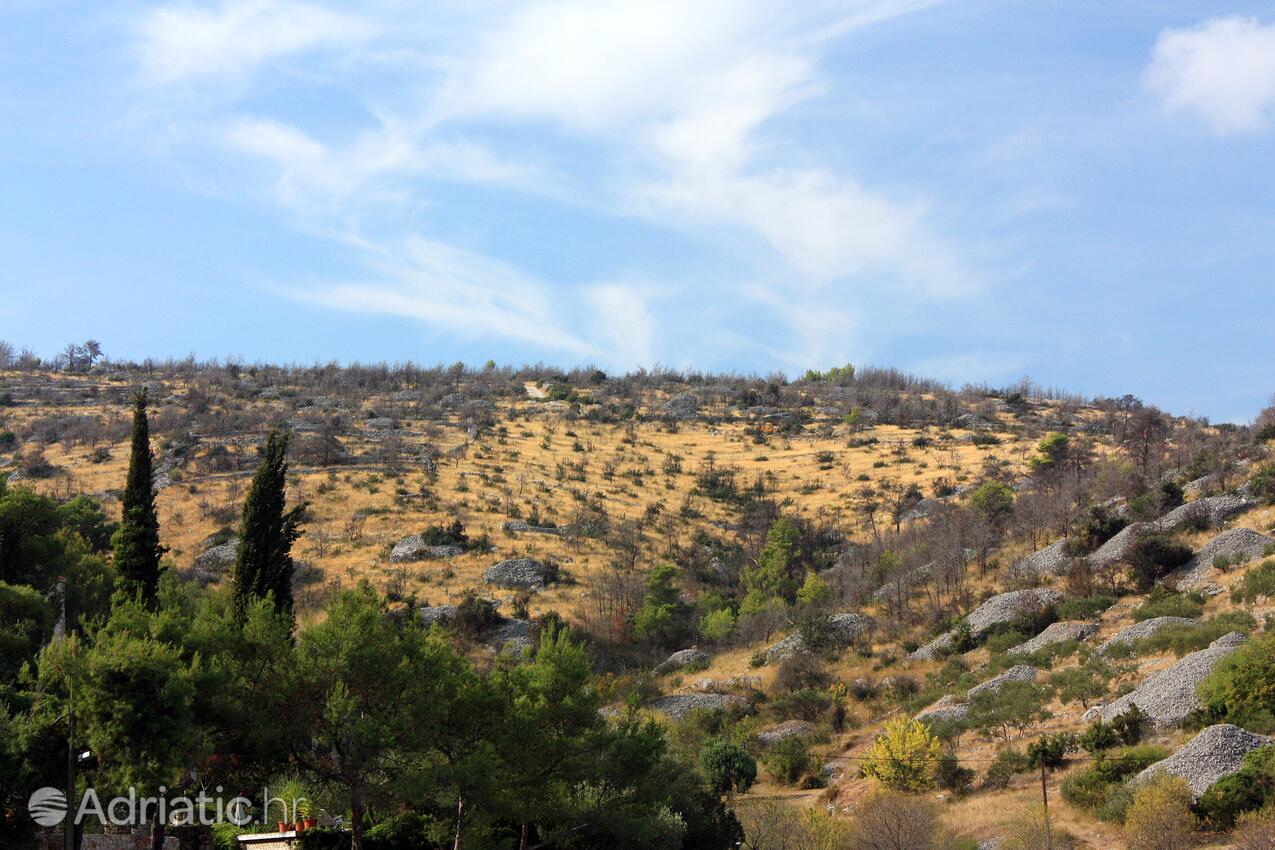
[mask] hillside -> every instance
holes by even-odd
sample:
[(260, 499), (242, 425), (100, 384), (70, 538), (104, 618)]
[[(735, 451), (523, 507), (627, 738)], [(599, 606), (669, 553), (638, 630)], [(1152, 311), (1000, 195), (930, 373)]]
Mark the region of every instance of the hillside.
[[(287, 498), (306, 507), (303, 535), (294, 547), (298, 620), (317, 620), (340, 591), (366, 580), (399, 607), (448, 625), (487, 598), (504, 624), (470, 644), (479, 660), (504, 646), (530, 647), (538, 629), (559, 618), (585, 638), (610, 714), (634, 707), (669, 724), (675, 746), (694, 752), (716, 737), (737, 742), (763, 765), (758, 782), (731, 800), (758, 850), (785, 816), (774, 804), (850, 814), (874, 781), (859, 775), (887, 721), (920, 715), (972, 779), (926, 790), (955, 846), (1036, 846), (1012, 833), (1040, 801), (1041, 775), (1004, 756), (1048, 735), (1083, 734), (1122, 694), (1152, 713), (1143, 743), (1179, 751), (1208, 723), (1190, 685), (1180, 716), (1136, 688), (1234, 631), (1254, 642), (1271, 635), (1275, 601), (1255, 577), (1275, 550), (1270, 445), (1249, 429), (1172, 416), (1133, 399), (1058, 398), (1030, 386), (960, 390), (886, 370), (829, 370), (797, 381), (667, 373), (618, 376), (542, 369), (284, 368), (189, 364), (103, 365), (82, 373), (31, 371), (0, 373), (0, 476), (61, 500), (88, 494), (115, 520), (128, 465), (132, 399), (142, 386), (148, 392), (161, 541), (176, 579), (214, 588), (228, 583), (241, 507), (268, 431), (278, 425), (291, 432)], [(1100, 752), (1074, 748), (1046, 775), (1056, 847), (1124, 848), (1119, 819), (1064, 799), (1063, 783), (1091, 769)], [(512, 559), (528, 559), (503, 586), (486, 581), (488, 568)], [(1198, 846), (1231, 847), (1228, 830), (1205, 823)], [(1139, 639), (1100, 653), (1098, 647), (1141, 621)], [(1200, 656), (1202, 680), (1218, 659)]]

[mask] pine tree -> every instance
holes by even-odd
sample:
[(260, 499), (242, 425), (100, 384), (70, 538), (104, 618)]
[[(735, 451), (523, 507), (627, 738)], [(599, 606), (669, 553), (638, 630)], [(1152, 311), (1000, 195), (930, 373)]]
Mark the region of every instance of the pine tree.
[(275, 430), (268, 437), (263, 459), (255, 474), (251, 489), (244, 504), (234, 574), (234, 585), (238, 610), (243, 611), (250, 598), (271, 596), (278, 610), (290, 613), (293, 606), (292, 589), (293, 563), (290, 546), (301, 536), (300, 526), (305, 503), (286, 511), (286, 452), (289, 440), (287, 432)]
[(155, 600), (161, 570), (160, 559), (166, 549), (160, 545), (158, 520), (155, 505), (147, 412), (148, 393), (143, 389), (135, 398), (130, 461), (125, 489), (122, 499), (122, 521), (112, 540), (118, 589), (129, 597), (140, 596), (147, 604)]

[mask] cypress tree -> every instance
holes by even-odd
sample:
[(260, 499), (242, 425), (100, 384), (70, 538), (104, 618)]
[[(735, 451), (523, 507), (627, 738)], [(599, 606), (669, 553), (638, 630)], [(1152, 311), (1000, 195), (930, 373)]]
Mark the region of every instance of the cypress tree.
[(135, 397), (130, 460), (126, 485), (122, 499), (122, 520), (112, 539), (117, 588), (130, 597), (140, 597), (149, 604), (155, 600), (161, 570), (160, 559), (166, 549), (160, 545), (158, 520), (155, 505), (147, 412), (148, 395), (144, 387)]
[(286, 452), (289, 440), (287, 432), (275, 429), (268, 437), (262, 461), (255, 474), (251, 489), (244, 503), (233, 579), (237, 606), (241, 613), (253, 597), (272, 596), (277, 610), (290, 613), (293, 607), (292, 588), (293, 564), (291, 547), (301, 534), (300, 526), (305, 503), (286, 511)]

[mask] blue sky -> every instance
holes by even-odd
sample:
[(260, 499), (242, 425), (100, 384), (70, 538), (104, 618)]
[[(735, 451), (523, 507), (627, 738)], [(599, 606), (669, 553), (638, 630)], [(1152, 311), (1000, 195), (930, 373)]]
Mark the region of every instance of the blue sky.
[(1007, 383), (1022, 376), (1092, 394), (1133, 393), (1178, 412), (1246, 422), (1275, 388), (1275, 3), (921, 1), (561, 0), (552, 3), (260, 0), (155, 3), (0, 0), (0, 338), (50, 354), (68, 341), (96, 337), (113, 356), (183, 355), (300, 361), (339, 359), (688, 366), (790, 374), (843, 361), (897, 366), (949, 381)]

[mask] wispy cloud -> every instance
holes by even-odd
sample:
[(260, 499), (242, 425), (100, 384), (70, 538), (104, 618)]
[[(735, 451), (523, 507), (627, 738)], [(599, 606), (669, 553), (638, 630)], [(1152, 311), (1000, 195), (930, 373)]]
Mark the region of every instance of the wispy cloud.
[(371, 23), (355, 15), (333, 11), (317, 5), (296, 0), (225, 0), (212, 9), (183, 3), (150, 9), (136, 23), (137, 48), (141, 70), (149, 82), (168, 84), (203, 76), (247, 73), (272, 60), (320, 48), (347, 47), (367, 40), (376, 31)]
[(1264, 25), (1254, 18), (1223, 17), (1211, 19), (1188, 29), (1166, 29), (1158, 39), (1145, 78), (1147, 87), (1167, 109), (1197, 113), (1218, 134), (1249, 132), (1267, 127), (1275, 106), (1275, 24)]
[[(514, 11), (477, 4), (450, 17), (430, 5), (372, 4), (356, 15), (300, 0), (224, 0), (216, 6), (168, 5), (145, 12), (135, 25), (137, 63), (146, 84), (165, 88), (165, 108), (174, 108), (171, 91), (189, 82), (236, 78), (244, 90), (192, 123), (211, 128), (198, 142), (231, 159), (221, 169), (241, 163), (244, 187), (306, 223), (311, 232), (336, 233), (368, 258), (370, 274), (361, 282), (308, 288), (297, 296), (335, 308), (404, 315), (459, 333), (497, 334), (584, 356), (610, 350), (633, 362), (648, 362), (687, 340), (656, 333), (662, 310), (678, 310), (678, 297), (649, 299), (624, 268), (591, 285), (565, 287), (424, 233), (411, 238), (376, 227), (379, 212), (430, 206), (440, 180), (524, 192), (615, 219), (634, 218), (725, 252), (745, 247), (755, 265), (771, 268), (768, 298), (779, 304), (825, 289), (825, 303), (810, 315), (786, 308), (777, 312), (806, 358), (845, 350), (846, 310), (835, 305), (861, 287), (884, 287), (931, 295), (958, 296), (980, 283), (963, 251), (931, 221), (929, 198), (903, 196), (851, 173), (813, 163), (783, 124), (792, 111), (826, 93), (830, 84), (819, 68), (829, 42), (936, 4), (937, 0), (820, 0), (797, 9), (775, 0), (549, 0)], [(304, 87), (306, 62), (316, 56), (327, 65), (377, 68), (370, 81), (345, 81), (362, 114), (360, 127), (311, 126), (251, 95), (256, 71), (287, 59), (298, 67), (288, 83)], [(504, 145), (499, 153), (486, 140), (511, 132), (588, 146), (590, 156), (581, 164)], [(499, 253), (499, 234), (486, 233), (469, 240)], [(682, 287), (717, 289), (721, 280), (698, 281), (689, 270)], [(592, 327), (602, 327), (618, 345), (599, 344)]]

